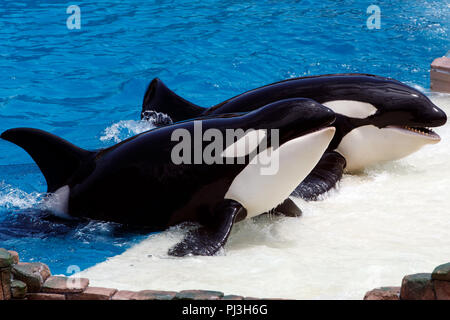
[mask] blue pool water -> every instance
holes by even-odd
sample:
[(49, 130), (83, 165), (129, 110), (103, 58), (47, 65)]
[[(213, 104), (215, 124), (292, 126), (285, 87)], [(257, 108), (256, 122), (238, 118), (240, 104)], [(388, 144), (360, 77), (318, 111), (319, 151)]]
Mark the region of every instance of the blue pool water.
[[(426, 90), (429, 86), (429, 65), (434, 58), (444, 55), (450, 47), (450, 2), (445, 0), (427, 1), (376, 1), (381, 9), (381, 30), (368, 30), (366, 8), (375, 1), (331, 0), (287, 1), (181, 1), (156, 0), (152, 1), (80, 1), (81, 15), (81, 30), (67, 30), (67, 1), (16, 1), (2, 0), (0, 6), (0, 131), (15, 127), (34, 127), (50, 131), (88, 149), (102, 148), (146, 128), (138, 122), (141, 100), (151, 78), (158, 77), (183, 97), (200, 105), (209, 106), (249, 89), (286, 78), (307, 75), (346, 72), (361, 72), (389, 76)], [(22, 149), (0, 140), (0, 246), (19, 251), (23, 261), (42, 261), (48, 263), (54, 273), (67, 273), (69, 265), (77, 265), (83, 269), (122, 252), (145, 237), (146, 233), (103, 222), (68, 222), (51, 219), (40, 208), (39, 201), (46, 189), (45, 181), (30, 157)]]

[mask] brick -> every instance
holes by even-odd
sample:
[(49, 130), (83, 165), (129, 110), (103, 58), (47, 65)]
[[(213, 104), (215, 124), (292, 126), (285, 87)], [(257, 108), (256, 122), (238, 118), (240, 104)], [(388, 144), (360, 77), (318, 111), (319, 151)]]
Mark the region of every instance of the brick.
[(244, 300), (244, 297), (243, 296), (233, 295), (224, 295), (222, 298), (222, 300)]
[(167, 291), (147, 290), (142, 290), (144, 291), (135, 292), (137, 293), (133, 296), (133, 300), (170, 300), (174, 299), (177, 293), (172, 291)]
[(65, 300), (65, 295), (61, 294), (42, 293), (29, 293), (31, 294), (27, 294), (26, 297), (29, 300)]
[(110, 300), (113, 295), (117, 292), (117, 289), (108, 288), (96, 287), (89, 287), (81, 293), (67, 294), (66, 297), (67, 300)]
[(399, 300), (400, 298), (400, 287), (380, 287), (382, 288), (377, 288), (366, 293), (365, 297), (364, 295), (364, 300)]
[(132, 291), (124, 290), (119, 290), (121, 291), (117, 291), (112, 297), (112, 300), (134, 300), (133, 297), (135, 296), (136, 292)]
[(42, 287), (42, 292), (47, 293), (81, 293), (87, 288), (89, 284), (89, 280), (85, 278), (72, 278), (61, 276), (53, 276), (48, 278), (45, 282)]
[(218, 291), (198, 290), (185, 290), (178, 292), (175, 297), (175, 299), (182, 300), (217, 300), (221, 299), (224, 295), (223, 293)]

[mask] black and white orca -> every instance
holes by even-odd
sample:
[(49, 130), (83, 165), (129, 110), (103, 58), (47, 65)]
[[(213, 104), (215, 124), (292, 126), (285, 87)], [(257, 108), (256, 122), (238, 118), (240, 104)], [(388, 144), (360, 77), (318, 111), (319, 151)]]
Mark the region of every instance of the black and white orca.
[(144, 96), (141, 118), (144, 118), (153, 112), (165, 113), (174, 121), (233, 112), (248, 112), (267, 104), (282, 99), (300, 97), (312, 99), (332, 109), (336, 114), (336, 120), (333, 124), (337, 131), (332, 142), (318, 165), (296, 190), (295, 194), (307, 200), (311, 200), (332, 188), (342, 176), (344, 169), (348, 172), (360, 171), (368, 166), (381, 162), (400, 159), (418, 150), (425, 145), (439, 143), (440, 137), (429, 128), (446, 124), (446, 114), (419, 91), (393, 79), (364, 74), (337, 74), (295, 78), (267, 85), (238, 95), (210, 108), (203, 108), (195, 105), (178, 96), (164, 85), (161, 80), (155, 79), (151, 82)]
[[(196, 121), (185, 121), (147, 131), (106, 149), (95, 151), (84, 150), (52, 134), (37, 129), (23, 128), (10, 129), (1, 134), (1, 138), (20, 146), (31, 155), (45, 176), (54, 210), (72, 217), (83, 217), (145, 227), (160, 230), (185, 222), (194, 222), (200, 224), (200, 228), (189, 232), (185, 239), (169, 251), (170, 255), (183, 256), (188, 254), (201, 255), (212, 255), (224, 245), (234, 222), (259, 215), (269, 211), (287, 199), (296, 186), (306, 177), (318, 162), (334, 136), (335, 129), (329, 125), (335, 120), (334, 112), (311, 99), (288, 99), (273, 103), (248, 113), (220, 115)], [(209, 128), (226, 136), (228, 130), (244, 130), (245, 135), (231, 141), (223, 141), (224, 152), (215, 154), (223, 158), (241, 160), (221, 163), (174, 162), (173, 153), (179, 144), (180, 139), (174, 139), (174, 133), (186, 133), (195, 139), (199, 122), (205, 134)], [(263, 175), (261, 169), (273, 161), (278, 161), (278, 170)], [(183, 155), (196, 153), (195, 142), (188, 145), (192, 148), (179, 153)], [(278, 147), (274, 144), (272, 129), (277, 129)], [(200, 141), (201, 150), (206, 150), (208, 138)], [(265, 162), (251, 160), (264, 154)], [(267, 145), (261, 145), (264, 138)]]

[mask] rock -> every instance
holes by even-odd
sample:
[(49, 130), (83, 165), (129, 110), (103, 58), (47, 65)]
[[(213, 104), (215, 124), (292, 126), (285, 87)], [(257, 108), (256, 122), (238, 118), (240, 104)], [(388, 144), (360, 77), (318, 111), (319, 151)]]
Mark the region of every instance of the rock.
[(14, 299), (24, 299), (27, 293), (27, 287), (25, 283), (19, 280), (13, 280), (11, 283), (11, 294)]
[(42, 263), (19, 263), (13, 266), (12, 271), (14, 278), (23, 282), (27, 285), (27, 292), (32, 293), (39, 292), (41, 289), (43, 284), (51, 274), (51, 273), (47, 265)]
[(403, 278), (401, 288), (400, 299), (405, 300), (435, 300), (436, 296), (435, 295), (434, 289), (430, 273), (417, 273), (419, 274), (408, 275)]
[(10, 283), (11, 285), (11, 274), (9, 269), (3, 268), (5, 269), (0, 269), (0, 300), (10, 300), (11, 298)]
[(365, 300), (399, 300), (400, 292), (400, 287), (381, 287), (370, 291), (365, 294), (364, 299)]
[(42, 292), (47, 293), (81, 293), (87, 288), (89, 284), (89, 280), (85, 278), (72, 278), (61, 276), (50, 276), (45, 282), (42, 287)]
[(0, 248), (0, 268), (8, 268), (14, 263), (13, 256), (6, 250), (2, 248)]
[(11, 255), (13, 258), (13, 264), (18, 264), (19, 262), (19, 255), (16, 251), (8, 250), (8, 251)]
[(182, 300), (217, 300), (221, 299), (224, 295), (223, 293), (218, 291), (198, 290), (185, 290), (178, 292), (175, 297), (175, 299)]
[(434, 280), (434, 286), (437, 300), (450, 300), (450, 282), (448, 281)]
[(450, 281), (450, 263), (445, 263), (447, 264), (443, 264), (436, 267), (432, 273), (432, 279), (435, 280), (439, 280)]
[(117, 291), (112, 297), (112, 300), (134, 300), (133, 298), (136, 293), (137, 292), (125, 290), (119, 290), (121, 291)]
[(27, 294), (26, 297), (29, 300), (65, 300), (65, 295), (61, 294), (40, 293), (39, 293), (29, 293), (31, 294)]
[(443, 92), (450, 92), (450, 58), (446, 57), (441, 57), (434, 60), (431, 65), (430, 74), (430, 89), (434, 91)]
[(81, 293), (67, 294), (66, 297), (67, 300), (110, 300), (113, 295), (117, 292), (117, 289), (106, 288), (98, 287), (89, 287)]
[(222, 298), (222, 300), (244, 300), (244, 297), (243, 296), (233, 295), (224, 295)]
[(438, 58), (437, 58), (432, 62), (431, 67), (434, 69), (440, 69), (450, 72), (450, 58), (446, 57), (440, 57)]
[(172, 291), (167, 291), (147, 290), (142, 290), (144, 291), (135, 292), (137, 293), (133, 296), (133, 300), (170, 300), (174, 299), (177, 293)]

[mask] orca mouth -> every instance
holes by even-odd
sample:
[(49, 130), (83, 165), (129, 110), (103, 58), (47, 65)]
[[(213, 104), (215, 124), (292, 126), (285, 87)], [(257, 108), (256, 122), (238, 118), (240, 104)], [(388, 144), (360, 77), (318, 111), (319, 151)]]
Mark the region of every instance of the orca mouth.
[(432, 140), (437, 140), (437, 141), (441, 140), (440, 136), (430, 128), (428, 127), (416, 127), (402, 126), (398, 126), (390, 125), (392, 126), (387, 126), (387, 128), (393, 128), (398, 129), (402, 131), (407, 132), (410, 134), (418, 135), (424, 137), (428, 138)]

